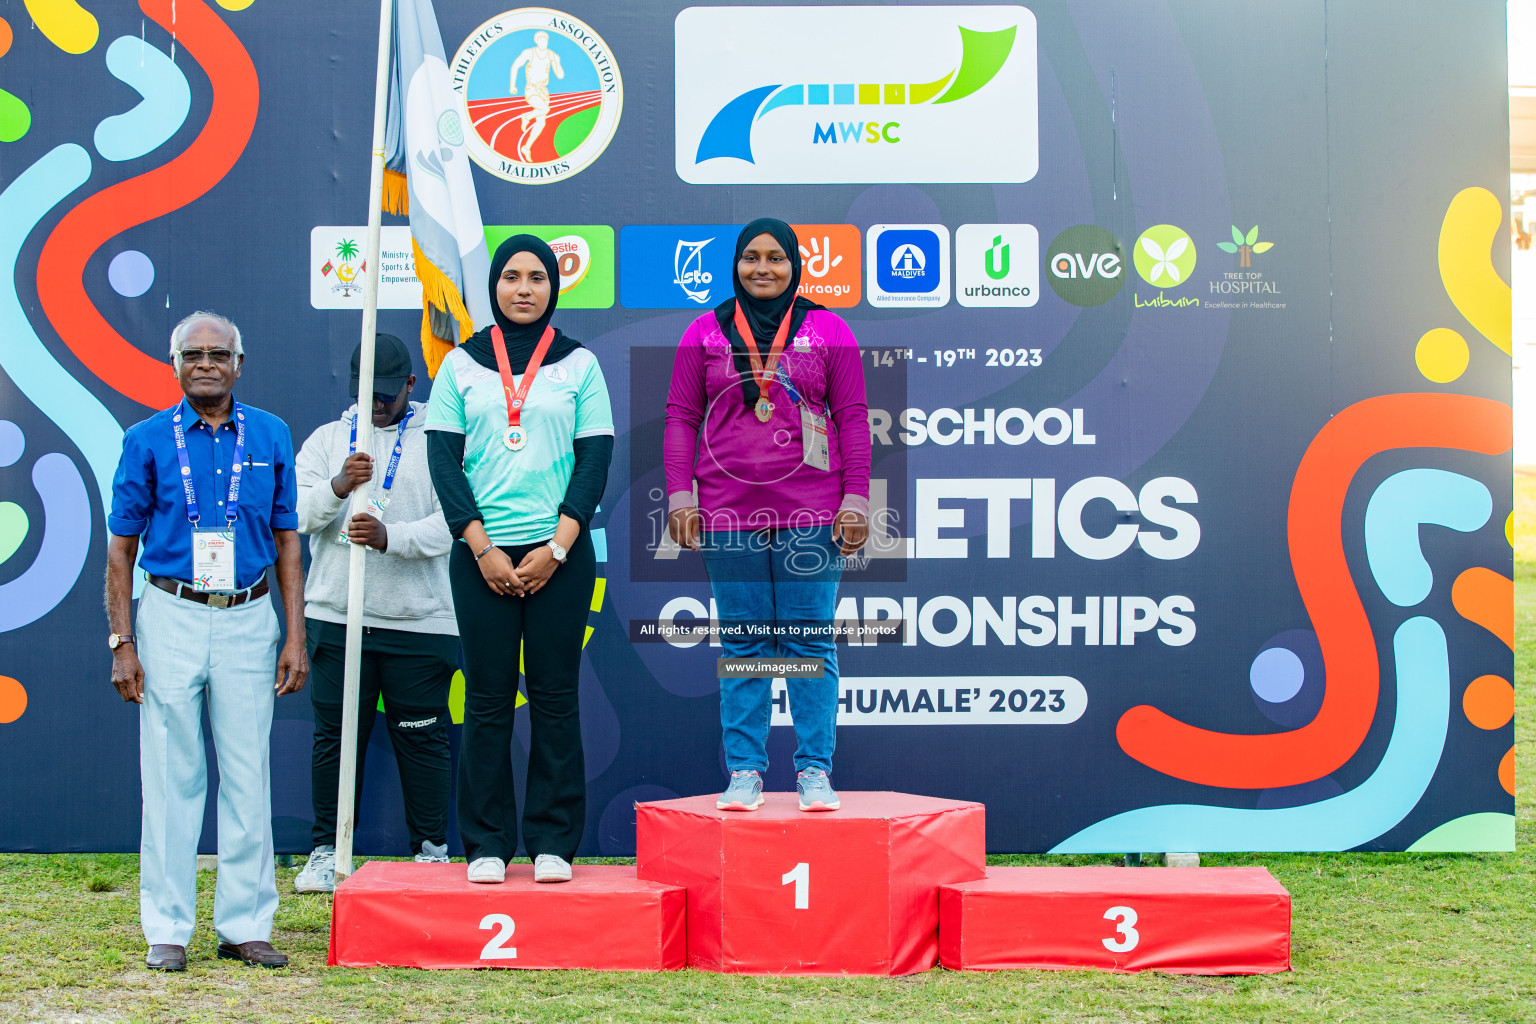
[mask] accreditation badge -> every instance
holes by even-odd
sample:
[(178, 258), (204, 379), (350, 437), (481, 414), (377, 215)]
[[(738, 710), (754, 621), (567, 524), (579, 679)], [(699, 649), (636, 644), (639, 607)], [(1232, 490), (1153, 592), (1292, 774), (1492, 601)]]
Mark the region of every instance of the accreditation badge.
[(192, 580), (195, 589), (201, 591), (231, 591), (235, 589), (235, 553), (236, 545), (234, 531), (230, 529), (225, 531), (203, 530), (193, 530), (192, 537), (193, 571)]
[(800, 404), (803, 451), (803, 463), (819, 470), (830, 471), (830, 453), (827, 417), (813, 413), (805, 404)]

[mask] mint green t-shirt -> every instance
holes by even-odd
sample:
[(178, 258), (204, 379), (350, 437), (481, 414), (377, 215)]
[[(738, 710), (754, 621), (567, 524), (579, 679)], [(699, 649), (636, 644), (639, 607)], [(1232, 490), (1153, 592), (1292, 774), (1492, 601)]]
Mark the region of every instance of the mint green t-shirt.
[[(476, 362), (461, 349), (453, 349), (444, 360), (433, 383), (425, 428), (465, 435), (464, 470), (490, 540), (498, 545), (524, 545), (546, 540), (554, 534), (574, 464), (574, 438), (614, 434), (611, 406), (602, 370), (590, 350), (579, 347), (559, 361), (541, 367), (525, 401), (520, 420), (528, 435), (526, 447), (514, 453), (502, 443), (507, 427), (507, 403), (499, 373)], [(521, 374), (514, 376), (514, 388), (522, 384)]]

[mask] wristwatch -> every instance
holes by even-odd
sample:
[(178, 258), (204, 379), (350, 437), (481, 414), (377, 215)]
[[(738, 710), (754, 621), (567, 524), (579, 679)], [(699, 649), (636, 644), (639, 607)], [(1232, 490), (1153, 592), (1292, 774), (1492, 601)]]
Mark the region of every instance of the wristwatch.
[(552, 539), (546, 544), (551, 550), (556, 561), (564, 565), (568, 552), (566, 548), (561, 545)]
[(131, 634), (114, 634), (109, 634), (108, 643), (110, 649), (115, 650), (119, 647), (125, 644), (135, 644), (135, 637)]

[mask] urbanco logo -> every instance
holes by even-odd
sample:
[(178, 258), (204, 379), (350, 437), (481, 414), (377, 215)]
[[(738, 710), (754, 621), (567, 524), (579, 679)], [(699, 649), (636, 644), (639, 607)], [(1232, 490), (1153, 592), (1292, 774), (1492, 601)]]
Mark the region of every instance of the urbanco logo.
[(970, 307), (1025, 307), (1035, 305), (1038, 300), (1038, 264), (1039, 236), (1035, 226), (1024, 224), (965, 224), (956, 229), (955, 254), (956, 298), (960, 305)]
[(868, 300), (872, 306), (893, 307), (937, 307), (949, 302), (949, 231), (945, 225), (874, 225), (868, 231)]
[(463, 138), (471, 158), (488, 172), (517, 183), (541, 184), (559, 181), (579, 173), (600, 156), (614, 136), (622, 113), (623, 91), (619, 69), (605, 40), (585, 22), (557, 10), (536, 7), (511, 10), (483, 23), (468, 36), (450, 63), (450, 81), (471, 129)]
[(1188, 280), (1196, 265), (1197, 255), (1194, 242), (1184, 230), (1172, 224), (1160, 224), (1148, 228), (1138, 239), (1133, 254), (1135, 266), (1139, 274), (1148, 284), (1165, 289), (1177, 287)]
[(690, 7), (675, 22), (676, 171), (683, 180), (697, 184), (883, 182), (1024, 182), (1038, 170), (1038, 119), (1036, 25), (1034, 14), (1020, 5), (936, 7)]
[(1047, 279), (1055, 292), (1069, 303), (1082, 307), (1091, 307), (1104, 304), (1114, 297), (1124, 284), (1126, 274), (1123, 245), (1119, 239), (1108, 231), (1095, 225), (1076, 225), (1060, 232), (1048, 247), (1045, 260)]

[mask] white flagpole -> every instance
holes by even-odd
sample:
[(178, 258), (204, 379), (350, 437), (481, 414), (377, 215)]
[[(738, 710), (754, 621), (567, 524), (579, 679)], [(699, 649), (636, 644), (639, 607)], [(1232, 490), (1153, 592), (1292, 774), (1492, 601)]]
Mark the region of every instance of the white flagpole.
[[(381, 0), (369, 186), (369, 216), (365, 255), (370, 269), (364, 276), (358, 396), (357, 452), (371, 455), (374, 368), (384, 164), (384, 146), (393, 23), (393, 0)], [(355, 822), (356, 741), (359, 715), (358, 700), (365, 590), (366, 546), (352, 543), (350, 553), (339, 778), (336, 823), (335, 877), (338, 884), (352, 873), (352, 851)], [(373, 486), (371, 481), (354, 490), (347, 512), (365, 507)]]

